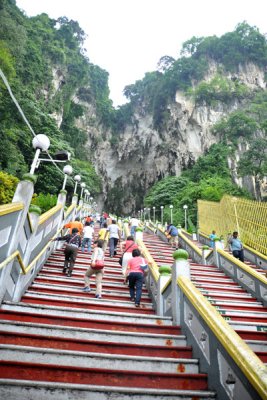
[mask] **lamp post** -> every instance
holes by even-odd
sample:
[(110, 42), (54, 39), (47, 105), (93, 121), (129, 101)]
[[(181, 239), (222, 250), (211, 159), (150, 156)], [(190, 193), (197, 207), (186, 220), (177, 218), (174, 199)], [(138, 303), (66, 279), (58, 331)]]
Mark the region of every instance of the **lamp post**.
[(164, 206), (160, 206), (161, 210), (161, 224), (163, 228), (163, 212)]
[(143, 209), (140, 210), (141, 218), (141, 222), (143, 219)]
[(153, 221), (155, 224), (155, 211), (156, 207), (154, 205), (153, 207)]
[(76, 175), (74, 176), (75, 184), (74, 194), (76, 194), (77, 186), (79, 181), (80, 183), (81, 179), (81, 176), (80, 175)]
[(32, 143), (33, 146), (36, 151), (35, 154), (31, 167), (30, 172), (30, 174), (34, 175), (35, 168), (37, 168), (39, 160), (38, 160), (40, 152), (43, 151), (47, 151), (50, 145), (50, 141), (48, 137), (46, 135), (42, 134), (38, 134), (33, 138)]
[(187, 232), (187, 211), (188, 207), (189, 206), (185, 205), (183, 207), (185, 215), (185, 229)]
[(170, 220), (172, 221), (170, 221), (172, 225), (173, 221), (173, 205), (171, 205), (169, 206), (170, 210)]
[(144, 208), (144, 223), (146, 220), (146, 208)]
[(66, 183), (67, 181), (67, 177), (71, 175), (73, 171), (73, 169), (71, 165), (66, 165), (66, 167), (65, 165), (63, 169), (64, 175), (64, 180), (62, 188), (62, 190), (65, 190)]
[(84, 188), (85, 190), (86, 185), (83, 181), (81, 184), (81, 197), (80, 195), (81, 199), (82, 199)]
[(150, 222), (150, 210), (152, 209), (148, 208), (148, 219)]

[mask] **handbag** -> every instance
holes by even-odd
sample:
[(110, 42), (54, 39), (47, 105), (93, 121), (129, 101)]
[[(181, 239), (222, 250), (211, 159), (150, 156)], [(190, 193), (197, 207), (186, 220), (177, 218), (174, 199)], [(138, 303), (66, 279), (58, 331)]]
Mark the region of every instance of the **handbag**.
[(142, 264), (140, 264), (140, 267), (143, 272), (147, 272), (148, 270), (148, 266), (145, 261), (143, 257), (142, 259)]
[(100, 270), (104, 268), (104, 260), (96, 260), (95, 262), (91, 264), (91, 266), (93, 269)]
[[(104, 268), (104, 260), (102, 259), (96, 259), (95, 261), (91, 263), (91, 268), (96, 270), (100, 270)], [(99, 256), (99, 252), (98, 250), (98, 254)]]
[(122, 266), (123, 257), (124, 255), (128, 250), (130, 248), (135, 244), (133, 242), (131, 245), (127, 247), (127, 248), (119, 259), (118, 261), (121, 266)]

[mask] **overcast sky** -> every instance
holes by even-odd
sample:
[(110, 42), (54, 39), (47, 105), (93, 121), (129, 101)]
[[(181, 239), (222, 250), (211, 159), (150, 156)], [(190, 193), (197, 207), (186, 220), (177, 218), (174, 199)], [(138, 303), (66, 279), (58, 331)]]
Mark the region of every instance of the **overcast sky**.
[(162, 56), (169, 55), (176, 59), (179, 57), (182, 43), (193, 37), (208, 36), (215, 35), (220, 36), (226, 32), (233, 31), (238, 23), (246, 21), (253, 26), (257, 26), (261, 33), (267, 33), (267, 0), (245, 0), (241, 1), (233, 0), (17, 0), (18, 7), (25, 11), (26, 15), (31, 16), (44, 12), (53, 18), (64, 16), (77, 21), (88, 37), (86, 42), (87, 54), (91, 62), (106, 70), (109, 74), (110, 96), (115, 106), (126, 103), (122, 93), (125, 86), (143, 78), (146, 72), (156, 70), (158, 61)]

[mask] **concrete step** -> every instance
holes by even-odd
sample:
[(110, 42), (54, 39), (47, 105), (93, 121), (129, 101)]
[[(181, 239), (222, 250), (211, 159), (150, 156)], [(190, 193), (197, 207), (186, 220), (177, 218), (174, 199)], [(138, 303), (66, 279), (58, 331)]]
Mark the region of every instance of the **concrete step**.
[(98, 329), (94, 328), (60, 325), (60, 320), (56, 321), (54, 323), (47, 323), (10, 320), (0, 320), (0, 330), (3, 332), (20, 332), (26, 334), (31, 334), (64, 338), (84, 340), (91, 340), (105, 342), (114, 342), (132, 344), (137, 344), (157, 346), (157, 345), (169, 347), (176, 346), (185, 346), (187, 345), (185, 336), (180, 334), (175, 335), (171, 334), (150, 333), (133, 331), (117, 331), (110, 329)]
[(187, 374), (198, 374), (199, 370), (198, 359), (192, 359), (180, 358), (178, 359), (130, 355), (101, 353), (58, 349), (43, 348), (5, 344), (0, 344), (1, 362), (15, 362), (32, 363), (37, 364), (41, 362), (44, 365), (55, 365), (65, 367), (69, 366), (73, 367), (92, 368), (104, 369), (122, 371), (155, 372), (174, 374), (184, 373)]
[(192, 348), (189, 346), (172, 346), (148, 345), (140, 343), (136, 344), (100, 341), (101, 340), (91, 340), (56, 337), (57, 336), (47, 336), (30, 333), (15, 332), (9, 331), (0, 331), (0, 344), (4, 344), (26, 346), (44, 348), (50, 348), (77, 351), (93, 352), (111, 354), (137, 355), (145, 357), (174, 358), (174, 359), (181, 358), (185, 358), (189, 359), (192, 358)]
[(90, 318), (90, 316), (81, 316), (77, 315), (73, 316), (72, 315), (50, 314), (39, 313), (35, 311), (28, 312), (24, 310), (19, 312), (11, 310), (5, 310), (1, 309), (0, 314), (1, 320), (10, 321), (18, 321), (60, 325), (65, 326), (82, 327), (87, 328), (112, 330), (132, 332), (140, 332), (166, 334), (180, 334), (181, 332), (179, 327), (168, 325), (144, 324), (137, 322), (134, 323), (117, 320), (118, 321), (103, 319), (104, 320)]
[(211, 400), (216, 398), (216, 393), (213, 391), (199, 390), (183, 390), (157, 389), (153, 388), (149, 389), (143, 388), (122, 388), (114, 386), (104, 387), (105, 386), (63, 383), (41, 382), (37, 382), (25, 380), (0, 379), (0, 396), (1, 400), (9, 400), (13, 399), (26, 400), (31, 400), (35, 399), (42, 400), (61, 400), (72, 399), (95, 400), (109, 400), (113, 399), (126, 400), (190, 400), (194, 399), (205, 400)]
[(39, 304), (54, 305), (75, 308), (88, 308), (98, 310), (102, 310), (122, 312), (136, 313), (147, 314), (154, 314), (154, 312), (151, 305), (144, 303), (140, 302), (140, 308), (136, 308), (133, 303), (129, 302), (106, 300), (104, 298), (100, 299), (90, 299), (87, 295), (87, 298), (81, 299), (80, 297), (59, 295), (55, 296), (47, 294), (34, 293), (26, 292), (22, 299), (22, 303), (23, 302), (34, 304)]
[(42, 364), (39, 357), (39, 362), (35, 363), (22, 361), (2, 361), (0, 365), (0, 378), (5, 379), (21, 379), (32, 380), (42, 382), (59, 382), (66, 383), (71, 382), (77, 384), (89, 384), (109, 386), (117, 386), (123, 388), (136, 387), (178, 390), (186, 388), (193, 390), (207, 390), (208, 387), (206, 374), (177, 373), (151, 372), (147, 372), (143, 370), (139, 371), (133, 371), (117, 370), (113, 368), (110, 369), (69, 366), (56, 364)]
[(164, 325), (172, 326), (172, 321), (171, 317), (164, 317), (155, 315), (151, 315), (128, 313), (127, 312), (123, 313), (110, 312), (104, 311), (79, 308), (72, 309), (68, 307), (60, 307), (48, 305), (29, 304), (20, 302), (21, 303), (14, 303), (5, 301), (1, 306), (1, 310), (5, 311), (22, 312), (63, 317), (86, 318), (96, 320), (118, 322), (127, 322), (131, 324), (131, 325), (135, 324), (154, 325), (160, 326)]
[[(67, 279), (63, 274), (56, 276), (58, 275), (52, 275), (40, 274), (35, 278), (35, 283), (54, 283), (61, 284), (67, 287), (72, 286), (76, 286), (82, 288), (84, 285), (84, 281), (80, 276), (80, 278), (75, 275), (73, 275), (71, 279), (69, 278)], [(125, 292), (129, 293), (129, 290), (128, 285), (122, 284), (122, 282), (106, 282), (105, 279), (102, 283), (102, 288), (108, 290), (116, 290), (121, 292)], [(95, 282), (93, 278), (90, 284), (92, 288), (95, 288)], [(147, 290), (145, 286), (143, 286), (142, 294), (147, 294)]]
[[(95, 298), (95, 290), (92, 286), (91, 292), (83, 292), (83, 287), (79, 288), (67, 288), (62, 285), (57, 285), (43, 284), (33, 283), (30, 288), (27, 292), (30, 293), (44, 293), (54, 295), (68, 295), (77, 297), (90, 298)], [(106, 300), (110, 300), (117, 301), (115, 300), (130, 302), (130, 294), (126, 292), (122, 293), (118, 291), (116, 292), (108, 290), (102, 290), (102, 297)], [(151, 300), (146, 293), (142, 297), (142, 303), (146, 303), (151, 305)]]

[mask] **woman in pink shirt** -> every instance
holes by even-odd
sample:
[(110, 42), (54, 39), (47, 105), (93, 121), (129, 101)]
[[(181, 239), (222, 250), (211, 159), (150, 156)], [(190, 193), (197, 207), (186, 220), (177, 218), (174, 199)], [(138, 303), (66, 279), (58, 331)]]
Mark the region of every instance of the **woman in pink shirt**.
[(134, 301), (136, 307), (140, 307), (140, 304), (142, 292), (142, 288), (144, 275), (144, 271), (141, 267), (145, 263), (147, 266), (148, 262), (142, 256), (141, 258), (141, 253), (139, 249), (134, 249), (132, 252), (132, 258), (128, 262), (126, 274), (128, 276), (129, 280), (129, 286), (131, 301)]

